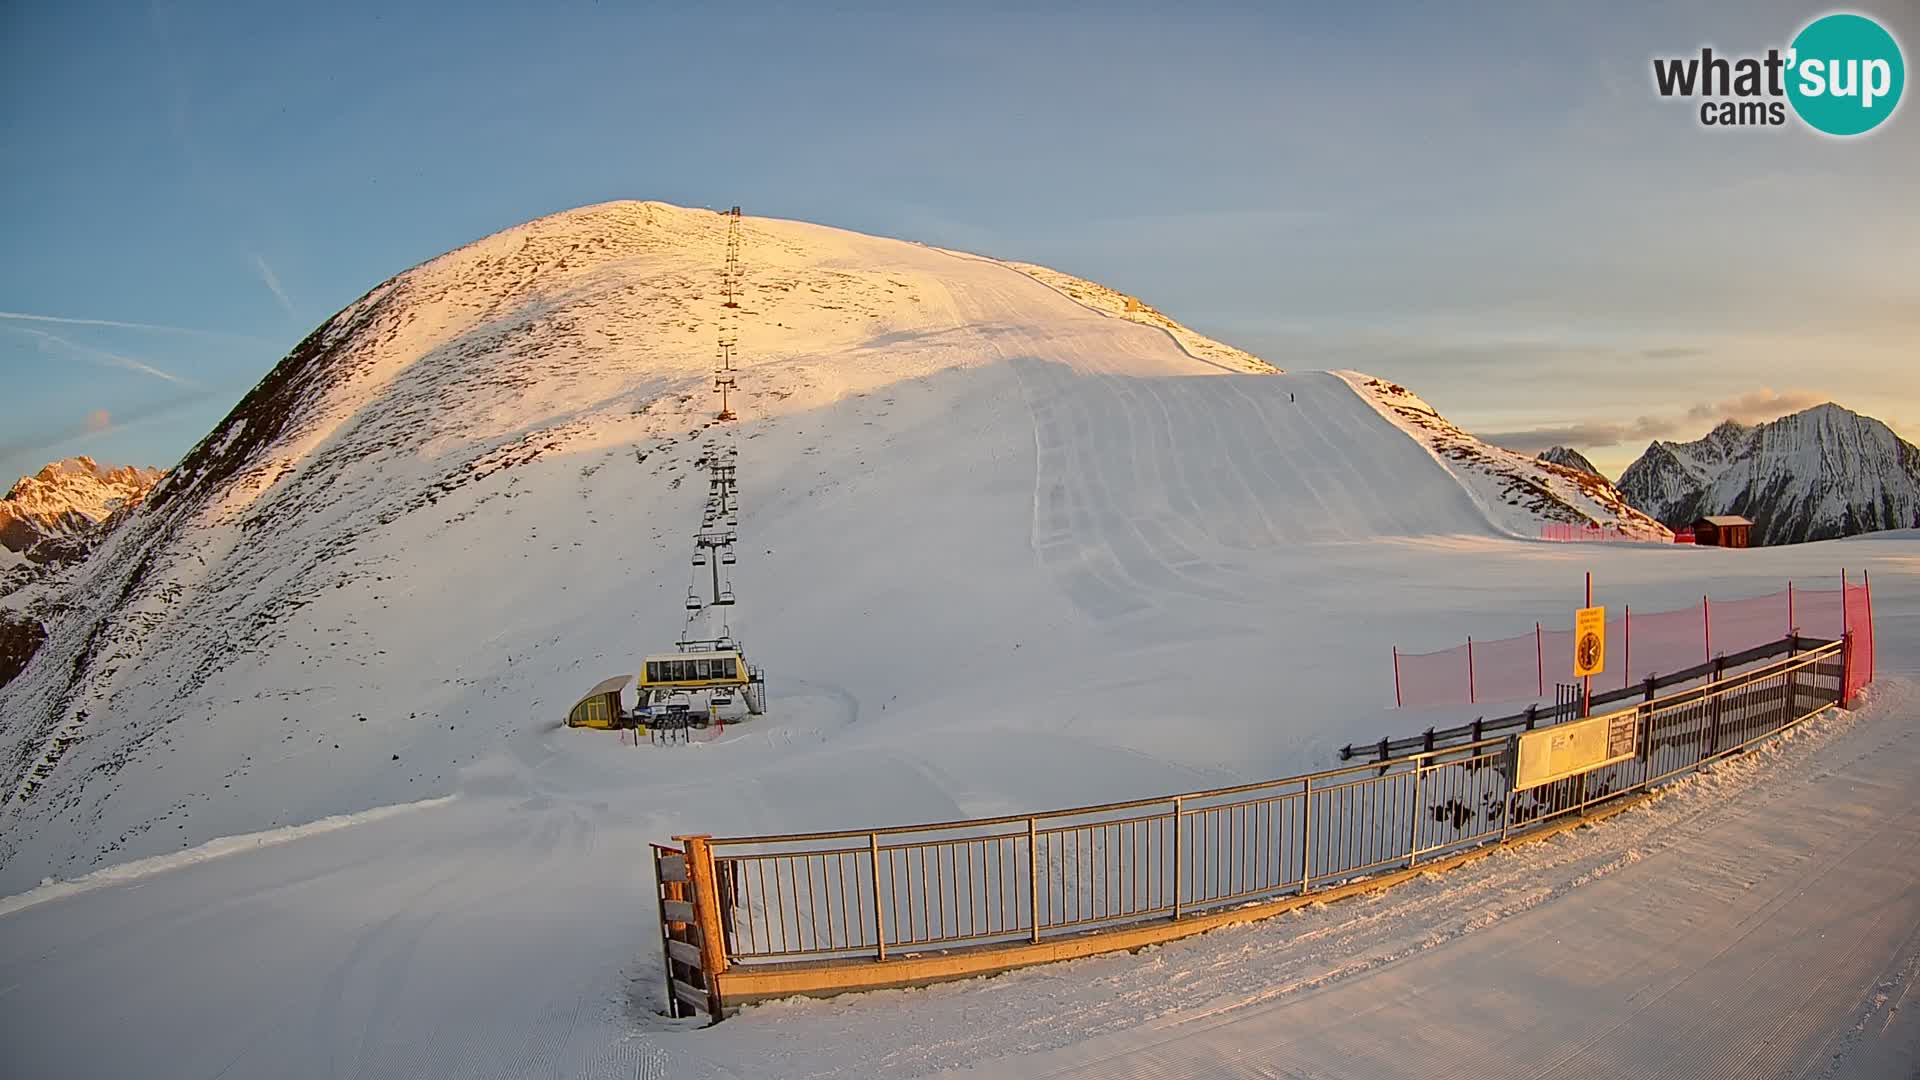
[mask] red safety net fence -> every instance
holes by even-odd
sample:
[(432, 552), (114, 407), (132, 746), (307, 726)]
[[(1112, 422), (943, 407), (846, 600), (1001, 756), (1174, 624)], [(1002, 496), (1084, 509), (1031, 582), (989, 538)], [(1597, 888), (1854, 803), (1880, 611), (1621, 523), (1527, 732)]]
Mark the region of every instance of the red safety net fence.
[(1555, 542), (1665, 543), (1657, 537), (1626, 533), (1617, 528), (1604, 528), (1597, 524), (1590, 522), (1579, 524), (1553, 522), (1541, 524), (1540, 539)]
[(1859, 690), (1873, 681), (1875, 670), (1874, 626), (1869, 582), (1863, 578), (1860, 586), (1846, 585), (1843, 614), (1848, 634), (1848, 645), (1845, 658), (1842, 702), (1851, 702)]
[[(1593, 678), (1594, 691), (1637, 684), (1656, 674), (1675, 672), (1794, 635), (1821, 640), (1839, 640), (1852, 629), (1858, 659), (1849, 663), (1850, 692), (1872, 680), (1872, 613), (1868, 585), (1844, 583), (1841, 590), (1810, 590), (1791, 585), (1778, 593), (1718, 602), (1707, 596), (1691, 607), (1661, 612), (1635, 612), (1628, 606), (1608, 620), (1606, 672)], [(1416, 654), (1394, 651), (1395, 703), (1407, 707), (1536, 701), (1551, 694), (1556, 683), (1570, 681), (1574, 631), (1536, 625), (1532, 633), (1498, 640), (1473, 640), (1447, 650)]]

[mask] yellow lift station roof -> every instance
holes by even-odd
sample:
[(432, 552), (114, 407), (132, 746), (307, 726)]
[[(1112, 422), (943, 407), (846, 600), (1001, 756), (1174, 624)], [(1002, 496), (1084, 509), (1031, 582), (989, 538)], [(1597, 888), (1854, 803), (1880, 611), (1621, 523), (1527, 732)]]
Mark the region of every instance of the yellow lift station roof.
[(575, 707), (590, 700), (605, 694), (623, 691), (628, 683), (634, 679), (634, 675), (628, 674), (608, 678), (597, 684), (575, 703)]

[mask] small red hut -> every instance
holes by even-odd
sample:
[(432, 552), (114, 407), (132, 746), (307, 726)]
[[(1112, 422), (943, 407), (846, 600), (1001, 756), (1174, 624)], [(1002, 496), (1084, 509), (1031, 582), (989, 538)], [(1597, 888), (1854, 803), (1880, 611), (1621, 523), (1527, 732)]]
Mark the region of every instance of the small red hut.
[(1754, 522), (1737, 515), (1712, 515), (1696, 519), (1690, 527), (1697, 544), (1733, 548), (1746, 548), (1750, 546), (1750, 531)]

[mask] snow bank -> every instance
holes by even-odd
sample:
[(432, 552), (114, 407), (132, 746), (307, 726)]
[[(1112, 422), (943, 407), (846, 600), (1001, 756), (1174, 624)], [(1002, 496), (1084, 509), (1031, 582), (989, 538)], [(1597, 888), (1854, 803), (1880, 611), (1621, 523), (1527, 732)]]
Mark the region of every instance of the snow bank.
[(26, 892), (0, 898), (0, 916), (50, 901), (109, 886), (120, 885), (238, 853), (253, 851), (352, 826), (381, 821), (409, 811), (447, 805), (457, 797), (450, 795), (424, 799), (408, 804), (376, 808), (355, 813), (332, 816), (315, 821), (238, 836), (217, 838), (180, 852), (144, 858), (114, 865), (71, 880), (46, 879), (37, 887)]

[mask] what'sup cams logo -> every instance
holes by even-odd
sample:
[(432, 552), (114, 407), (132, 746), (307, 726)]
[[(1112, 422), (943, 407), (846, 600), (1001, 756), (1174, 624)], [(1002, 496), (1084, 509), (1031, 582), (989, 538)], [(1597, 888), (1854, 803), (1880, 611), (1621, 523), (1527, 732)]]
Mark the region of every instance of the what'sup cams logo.
[(1703, 47), (1698, 56), (1653, 59), (1654, 85), (1661, 97), (1699, 99), (1698, 121), (1706, 127), (1779, 126), (1787, 124), (1789, 106), (1802, 122), (1825, 135), (1847, 137), (1873, 131), (1892, 116), (1903, 94), (1905, 75), (1903, 55), (1895, 37), (1875, 20), (1859, 14), (1837, 13), (1818, 18), (1801, 29), (1786, 49), (1770, 48), (1764, 56), (1725, 57)]

